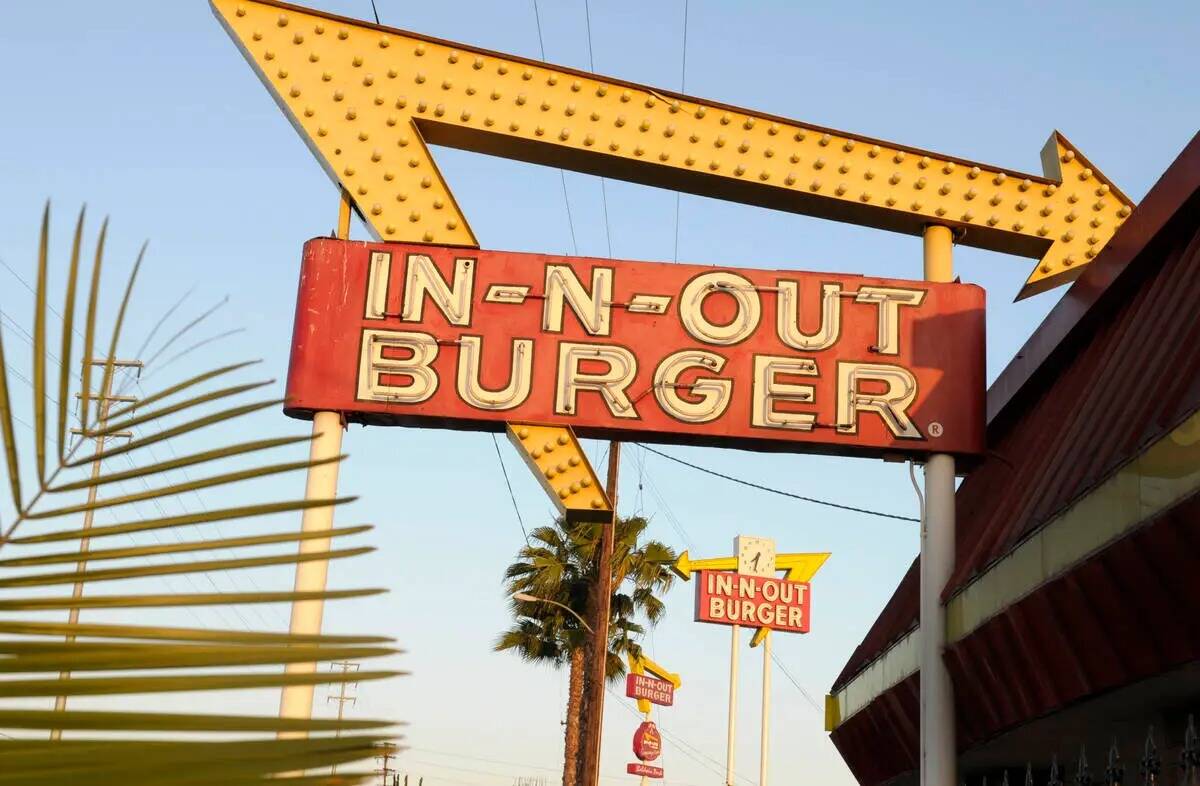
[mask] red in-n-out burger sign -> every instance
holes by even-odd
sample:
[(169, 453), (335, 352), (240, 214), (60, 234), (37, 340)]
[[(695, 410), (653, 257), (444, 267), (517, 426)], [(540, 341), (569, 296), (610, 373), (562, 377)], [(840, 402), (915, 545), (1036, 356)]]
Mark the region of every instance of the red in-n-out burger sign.
[(659, 758), (662, 752), (661, 737), (656, 725), (651, 721), (643, 721), (635, 732), (633, 740), (633, 750), (637, 758), (642, 761), (653, 761)]
[(792, 581), (764, 576), (747, 575), (726, 571), (701, 571), (698, 578), (695, 617), (696, 621), (763, 628), (790, 632), (807, 633), (810, 628), (811, 595), (809, 583)]
[(984, 418), (983, 292), (978, 286), (900, 281), (836, 274), (722, 268), (391, 244), (375, 244), (318, 238), (305, 245), (288, 382), (288, 413), (302, 418), (323, 410), (342, 411), (350, 422), (498, 430), (506, 420), (573, 426), (581, 436), (852, 454), (944, 452), (969, 455), (982, 451)]
[(668, 681), (659, 679), (643, 674), (631, 673), (627, 675), (626, 692), (627, 697), (638, 699), (644, 699), (661, 706), (673, 706), (674, 685)]

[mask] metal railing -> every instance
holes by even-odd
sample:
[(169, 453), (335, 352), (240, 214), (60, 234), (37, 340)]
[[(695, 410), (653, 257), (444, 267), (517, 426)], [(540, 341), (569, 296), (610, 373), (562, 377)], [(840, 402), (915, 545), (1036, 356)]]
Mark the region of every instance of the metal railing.
[(1092, 768), (1086, 749), (1082, 748), (1075, 758), (1066, 757), (1061, 765), (1057, 756), (1053, 757), (1048, 768), (1036, 769), (1031, 762), (1022, 770), (1006, 769), (968, 777), (963, 782), (964, 786), (1064, 786), (1200, 786), (1200, 742), (1194, 716), (1189, 714), (1182, 745), (1177, 755), (1163, 756), (1154, 727), (1148, 729), (1142, 749), (1137, 752), (1136, 764), (1127, 765), (1115, 740), (1110, 747), (1103, 767)]

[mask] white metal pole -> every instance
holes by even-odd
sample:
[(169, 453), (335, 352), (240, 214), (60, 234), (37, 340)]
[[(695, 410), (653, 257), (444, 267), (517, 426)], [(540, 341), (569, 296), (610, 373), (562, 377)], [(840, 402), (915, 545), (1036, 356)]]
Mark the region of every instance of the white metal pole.
[[(315, 461), (336, 457), (341, 450), (342, 436), (341, 415), (336, 412), (319, 412), (314, 415), (310, 460)], [(323, 600), (300, 600), (293, 603), (289, 630), (290, 634), (315, 635), (322, 631)], [(281, 718), (311, 718), (315, 685), (293, 685), (282, 688), (279, 714)], [(332, 462), (309, 468), (305, 499), (331, 499), (336, 496), (339, 462)], [(294, 587), (296, 592), (320, 592), (326, 589), (328, 561), (320, 560), (297, 564)], [(333, 529), (333, 506), (306, 509), (302, 518), (302, 531), (306, 533)], [(330, 538), (302, 540), (299, 547), (301, 553), (323, 552), (329, 550)], [(287, 674), (311, 674), (316, 672), (317, 663), (291, 663), (286, 668)], [(279, 733), (280, 738), (306, 736), (303, 732)]]
[[(310, 450), (310, 462), (331, 459), (340, 454), (343, 434), (341, 414), (337, 412), (322, 411), (314, 414)], [(333, 499), (336, 495), (340, 462), (331, 462), (308, 468), (305, 499)], [(289, 629), (289, 634), (318, 635), (322, 630), (323, 600), (293, 601)], [(315, 685), (283, 686), (281, 693), (279, 717), (311, 719)], [(293, 591), (300, 592), (324, 592), (327, 582), (328, 560), (297, 563)], [(332, 530), (334, 509), (330, 507), (308, 508), (303, 512), (301, 529), (304, 533)], [(342, 188), (339, 193), (339, 205), (336, 235), (339, 239), (349, 239), (352, 197)], [(301, 540), (299, 547), (300, 554), (329, 551), (331, 538)], [(285, 668), (286, 674), (313, 674), (318, 666), (314, 663), (289, 663)], [(304, 732), (281, 732), (276, 737), (283, 738), (307, 737)]]
[[(921, 743), (920, 781), (923, 786), (957, 786), (957, 771), (953, 685), (943, 657), (946, 640), (945, 612), (941, 602), (941, 595), (952, 573), (955, 562), (955, 466), (953, 456), (934, 453), (925, 464), (925, 516), (921, 526), (920, 617), (920, 721)], [(951, 229), (941, 226), (928, 226), (924, 234), (924, 274), (927, 281), (949, 282), (953, 279)]]
[(768, 782), (769, 756), (769, 731), (771, 680), (771, 631), (768, 630), (762, 640), (763, 659), (761, 730), (760, 767), (759, 786), (767, 786)]
[(738, 666), (740, 639), (740, 626), (734, 624), (731, 635), (730, 673), (727, 737), (727, 753), (726, 786), (734, 786), (736, 732)]

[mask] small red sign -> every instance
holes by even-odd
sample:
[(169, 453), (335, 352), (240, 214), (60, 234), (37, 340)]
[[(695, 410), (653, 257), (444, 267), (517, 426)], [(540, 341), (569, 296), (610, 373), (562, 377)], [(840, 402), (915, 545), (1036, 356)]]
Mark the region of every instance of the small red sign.
[(644, 721), (636, 731), (633, 740), (633, 751), (640, 761), (654, 761), (660, 756), (662, 751), (660, 734), (655, 724), (650, 721)]
[(770, 577), (743, 575), (726, 571), (701, 571), (697, 583), (695, 621), (804, 633), (810, 630), (811, 595), (809, 583), (788, 581)]
[(660, 779), (664, 777), (664, 772), (662, 768), (641, 763), (631, 763), (627, 765), (627, 773), (655, 779)]
[(674, 686), (671, 682), (655, 678), (647, 675), (631, 673), (627, 675), (626, 692), (627, 697), (638, 699), (644, 699), (661, 706), (672, 706)]

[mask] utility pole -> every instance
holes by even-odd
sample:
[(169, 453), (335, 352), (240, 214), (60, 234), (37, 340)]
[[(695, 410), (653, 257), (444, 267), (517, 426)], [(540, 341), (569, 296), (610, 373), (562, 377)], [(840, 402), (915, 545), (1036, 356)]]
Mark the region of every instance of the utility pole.
[[(343, 719), (345, 702), (356, 704), (357, 695), (348, 696), (346, 692), (348, 685), (357, 689), (358, 682), (348, 682), (345, 678), (350, 671), (358, 672), (360, 664), (347, 661), (337, 661), (330, 664), (331, 670), (340, 668), (343, 675), (343, 679), (340, 684), (339, 692), (336, 696), (332, 695), (327, 696), (327, 701), (336, 701), (338, 705), (337, 717), (338, 721), (338, 727), (335, 733), (335, 738), (341, 738), (341, 723)], [(330, 775), (336, 774), (338, 764), (332, 764)]]
[(618, 505), (617, 492), (621, 443), (613, 440), (609, 448), (606, 489), (612, 509), (612, 519), (602, 525), (592, 598), (593, 618), (591, 644), (590, 680), (587, 689), (584, 723), (583, 769), (580, 786), (599, 786), (600, 761), (606, 675), (608, 634), (612, 589), (612, 570), (611, 563), (614, 547)]
[(390, 760), (396, 756), (396, 746), (391, 743), (384, 743), (379, 746), (382, 752), (376, 755), (375, 759), (382, 762), (382, 766), (375, 769), (375, 773), (380, 774), (380, 786), (387, 786), (395, 780), (388, 777), (397, 771), (389, 765)]
[[(115, 368), (135, 368), (141, 371), (142, 363), (136, 360), (113, 360), (110, 366), (108, 359), (84, 359), (84, 364), (103, 367), (104, 371), (100, 395), (93, 397), (90, 390), (77, 393), (81, 408), (81, 423), (86, 422), (86, 414), (93, 398), (98, 402), (98, 409), (95, 430), (104, 431), (113, 402), (135, 404), (136, 397), (113, 395), (112, 390)], [(94, 505), (97, 499), (98, 486), (94, 483), (100, 477), (102, 460), (98, 457), (104, 452), (107, 439), (132, 438), (132, 432), (124, 431), (94, 437), (95, 449), (91, 470), (93, 485), (89, 486), (87, 498), (88, 509), (84, 513), (82, 530), (91, 530), (94, 518)], [(80, 557), (76, 565), (76, 574), (82, 574), (86, 570), (90, 539), (86, 536), (80, 539), (79, 551)], [(73, 626), (78, 624), (80, 609), (72, 606), (69, 611), (68, 625)], [(54, 708), (55, 712), (66, 711), (67, 696), (56, 696)], [(82, 598), (84, 582), (78, 581), (73, 583), (72, 600)], [(51, 729), (50, 738), (53, 742), (62, 738), (62, 729)], [(71, 434), (87, 437), (85, 431), (80, 428), (72, 428)], [(59, 680), (64, 681), (70, 679), (70, 671), (64, 671), (59, 674)], [(75, 641), (74, 634), (67, 634), (65, 641), (69, 644)]]

